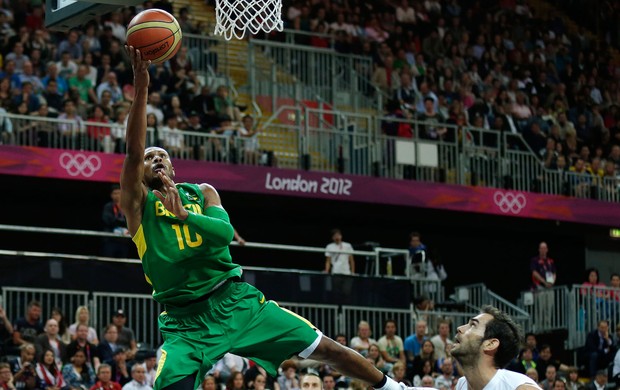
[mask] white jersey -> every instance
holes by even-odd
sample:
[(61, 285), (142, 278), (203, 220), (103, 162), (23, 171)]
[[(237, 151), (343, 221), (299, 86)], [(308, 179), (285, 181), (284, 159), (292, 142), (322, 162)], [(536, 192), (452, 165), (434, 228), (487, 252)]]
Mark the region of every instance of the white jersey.
[(332, 274), (342, 274), (349, 275), (351, 274), (351, 270), (349, 262), (349, 257), (352, 256), (348, 254), (338, 253), (332, 251), (353, 251), (353, 247), (349, 243), (342, 241), (340, 245), (333, 242), (327, 245), (325, 255), (326, 257), (330, 257), (332, 266), (331, 271)]
[[(493, 377), (482, 390), (515, 390), (518, 386), (526, 384), (534, 387), (540, 389), (537, 383), (525, 375), (505, 369), (499, 369)], [(464, 376), (458, 380), (455, 390), (468, 390), (468, 383), (466, 377)]]

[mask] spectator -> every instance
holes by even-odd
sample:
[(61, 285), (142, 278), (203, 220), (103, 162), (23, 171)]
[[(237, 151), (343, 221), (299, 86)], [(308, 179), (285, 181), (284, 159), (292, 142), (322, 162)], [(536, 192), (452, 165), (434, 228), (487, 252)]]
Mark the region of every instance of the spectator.
[(57, 307), (53, 307), (51, 311), (50, 318), (51, 318), (57, 321), (59, 328), (58, 334), (61, 341), (65, 344), (71, 343), (71, 335), (68, 328), (64, 315), (61, 309)]
[(112, 372), (110, 364), (103, 363), (98, 367), (97, 374), (97, 382), (89, 390), (120, 390), (122, 389), (119, 383), (112, 381)]
[(535, 368), (529, 368), (530, 369), (526, 370), (526, 373), (524, 374), (533, 380), (537, 383), (539, 383), (539, 379), (538, 372)]
[(597, 372), (595, 378), (591, 382), (586, 385), (585, 389), (588, 390), (604, 390), (607, 388), (608, 378), (608, 374), (606, 369), (602, 369), (598, 371)]
[(613, 341), (609, 333), (609, 322), (606, 320), (600, 320), (596, 329), (589, 333), (586, 338), (585, 352), (588, 363), (588, 371), (591, 378), (594, 378), (599, 370), (606, 368), (613, 361), (614, 357)]
[(393, 67), (393, 55), (387, 55), (383, 61), (382, 65), (377, 67), (373, 73), (372, 80), (373, 85), (381, 91), (385, 96), (389, 97), (393, 96), (394, 92), (400, 87), (400, 78), (398, 72)]
[(27, 82), (32, 85), (33, 92), (35, 95), (39, 95), (43, 92), (44, 86), (42, 81), (38, 75), (34, 73), (33, 64), (29, 61), (25, 61), (23, 66), (23, 70), (21, 74), (19, 74), (20, 82), (22, 86)]
[(62, 52), (60, 60), (56, 63), (58, 70), (58, 76), (64, 79), (64, 80), (68, 80), (76, 74), (78, 69), (78, 66), (76, 62), (72, 60), (70, 52)]
[(175, 157), (180, 158), (186, 156), (187, 148), (184, 139), (184, 135), (178, 126), (178, 122), (177, 117), (171, 114), (167, 114), (166, 121), (166, 125), (162, 128), (162, 132), (164, 136), (164, 146), (168, 151), (171, 157)]
[(131, 371), (132, 380), (126, 384), (121, 388), (124, 390), (152, 390), (152, 387), (146, 383), (146, 375), (145, 377), (146, 372), (145, 368), (139, 364), (133, 364)]
[(80, 47), (84, 48), (85, 43), (89, 50), (83, 52), (84, 57), (85, 59), (87, 54), (93, 54), (99, 57), (101, 54), (101, 45), (100, 41), (98, 37), (98, 31), (99, 25), (94, 21), (93, 21), (86, 24), (84, 28), (84, 33), (79, 39)]
[(162, 109), (160, 108), (161, 104), (161, 95), (157, 92), (152, 92), (149, 94), (147, 107), (146, 109), (147, 115), (153, 113), (156, 117), (158, 125), (164, 125), (164, 114)]
[(259, 148), (260, 146), (258, 136), (261, 130), (259, 126), (256, 125), (253, 117), (249, 115), (245, 115), (242, 119), (242, 125), (239, 130), (239, 139), (241, 142), (243, 153), (243, 163), (251, 165), (258, 165), (260, 154)]
[(358, 325), (358, 335), (350, 340), (350, 347), (366, 357), (368, 352), (370, 345), (377, 343), (376, 340), (370, 337), (372, 333), (370, 327), (369, 323), (365, 321), (360, 321)]
[(535, 359), (536, 367), (538, 374), (539, 378), (546, 377), (547, 367), (551, 365), (560, 370), (561, 371), (568, 371), (568, 366), (562, 363), (558, 360), (553, 358), (550, 345), (545, 344), (541, 346), (538, 358)]
[(0, 355), (6, 355), (10, 353), (9, 346), (10, 348), (9, 340), (11, 339), (13, 332), (13, 327), (8, 317), (4, 308), (0, 304)]
[(566, 383), (566, 389), (569, 390), (584, 390), (584, 386), (579, 380), (579, 371), (577, 367), (569, 367)]
[(66, 99), (64, 102), (64, 108), (63, 113), (60, 114), (58, 118), (64, 120), (63, 122), (58, 125), (61, 138), (60, 142), (63, 147), (69, 149), (75, 149), (76, 145), (80, 145), (80, 138), (84, 128), (82, 118), (77, 113), (76, 106), (72, 100)]
[(546, 367), (545, 374), (545, 379), (541, 382), (540, 383), (541, 388), (544, 390), (554, 390), (554, 385), (556, 378), (557, 373), (556, 368), (554, 365), (551, 364)]
[(426, 246), (421, 241), (421, 237), (420, 233), (416, 232), (412, 232), (410, 235), (409, 250), (409, 255), (414, 268), (414, 273), (421, 273), (423, 270), (423, 265), (426, 261)]
[(455, 378), (454, 373), (454, 365), (451, 358), (445, 358), (441, 366), (441, 374), (435, 380), (435, 387), (439, 389), (445, 388), (446, 389), (451, 389), (453, 385), (453, 382)]
[(42, 309), (40, 301), (32, 301), (28, 304), (25, 317), (18, 318), (14, 323), (13, 342), (15, 346), (20, 346), (26, 343), (34, 343), (37, 336), (45, 331), (41, 322), (41, 315)]
[(87, 341), (95, 345), (96, 346), (99, 342), (96, 330), (92, 327), (89, 326), (90, 320), (90, 314), (89, 310), (87, 306), (80, 306), (76, 309), (75, 318), (75, 322), (69, 327), (69, 331), (71, 335), (73, 340), (77, 339), (77, 327), (80, 325), (84, 325), (87, 327), (88, 331)]
[(22, 42), (16, 42), (13, 47), (13, 51), (6, 55), (6, 61), (14, 61), (14, 69), (16, 74), (22, 73), (24, 65), (28, 60), (29, 62), (29, 58), (24, 52), (24, 47)]
[[(113, 324), (117, 327), (118, 335), (117, 344), (126, 350), (126, 357), (128, 360), (133, 359), (137, 350), (137, 344), (135, 339), (134, 332), (126, 326), (126, 317), (123, 309), (119, 309), (114, 312), (112, 320)], [(123, 385), (125, 383), (119, 382)]]
[(393, 379), (398, 383), (402, 383), (406, 385), (407, 386), (411, 386), (411, 382), (405, 377), (406, 369), (405, 364), (400, 361), (397, 361), (392, 368), (392, 379)]
[(385, 362), (382, 356), (379, 346), (376, 344), (371, 344), (369, 348), (368, 347), (368, 352), (366, 358), (378, 369), (384, 373), (388, 373), (392, 368), (393, 364)]
[(17, 389), (23, 389), (30, 390), (39, 389), (42, 385), (36, 373), (35, 350), (36, 352), (34, 344), (25, 343), (20, 348), (20, 356), (11, 362), (11, 370), (13, 374), (14, 384)]
[(210, 375), (206, 375), (203, 381), (201, 386), (202, 390), (216, 390), (220, 389), (217, 385), (214, 377)]
[[(548, 252), (548, 247), (546, 242), (540, 242), (538, 250), (538, 256), (532, 258), (530, 262), (530, 269), (532, 277), (533, 288), (537, 302), (538, 310), (535, 317), (540, 329), (547, 329), (550, 325), (550, 314), (554, 306), (554, 294), (552, 289), (556, 280), (556, 268), (554, 260), (547, 256)], [(539, 371), (540, 377), (544, 376)]]
[(108, 363), (112, 362), (115, 352), (120, 348), (117, 344), (118, 336), (118, 332), (117, 327), (113, 324), (108, 324), (103, 330), (103, 339), (97, 347), (97, 353), (101, 361), (101, 362)]
[(430, 339), (434, 346), (435, 358), (437, 359), (446, 358), (447, 356), (446, 351), (453, 342), (449, 337), (450, 331), (450, 325), (449, 321), (445, 320), (441, 320), (438, 324), (438, 333)]
[(124, 44), (126, 39), (126, 28), (124, 22), (123, 24), (122, 15), (120, 11), (116, 11), (111, 13), (110, 19), (104, 23), (104, 26), (111, 28), (112, 35), (122, 44)]
[(59, 326), (56, 319), (48, 319), (44, 328), (44, 333), (38, 336), (36, 340), (36, 344), (39, 350), (39, 355), (41, 358), (41, 351), (51, 350), (54, 354), (54, 358), (57, 366), (60, 367), (66, 355), (67, 347), (60, 339), (59, 334)]
[[(128, 237), (129, 235), (127, 228), (127, 224), (125, 216), (120, 206), (120, 186), (116, 184), (112, 186), (110, 194), (111, 201), (104, 205), (102, 215), (102, 219), (104, 226), (104, 231), (112, 232), (121, 237)], [(105, 238), (103, 245), (103, 256), (110, 257), (127, 258), (129, 254), (129, 249), (126, 238), (121, 239), (111, 238)]]
[(156, 373), (157, 363), (156, 352), (152, 350), (148, 350), (144, 356), (144, 363), (142, 364), (145, 369), (145, 382), (148, 386), (153, 387), (157, 375)]
[(86, 364), (95, 371), (98, 368), (100, 361), (97, 351), (97, 346), (89, 342), (88, 341), (89, 327), (85, 324), (78, 324), (76, 327), (76, 333), (75, 338), (67, 347), (66, 357), (74, 356), (77, 351), (83, 351), (86, 358)]
[(118, 83), (116, 72), (112, 71), (109, 71), (106, 76), (106, 81), (102, 82), (97, 88), (97, 97), (100, 101), (102, 98), (103, 91), (107, 91), (111, 93), (111, 100), (113, 104), (118, 103), (122, 101), (123, 97), (122, 91)]
[[(86, 128), (89, 141), (89, 150), (112, 152), (111, 137), (111, 130), (109, 126), (98, 126), (90, 124)], [(102, 105), (95, 105), (89, 110), (91, 113), (87, 121), (91, 123), (109, 124), (109, 120)]]
[(380, 349), (383, 359), (388, 363), (395, 363), (399, 361), (405, 364), (406, 362), (403, 342), (401, 338), (396, 334), (397, 330), (396, 322), (393, 320), (387, 320), (384, 324), (384, 335), (379, 339), (377, 343)]
[(221, 115), (223, 114), (227, 115), (231, 118), (233, 122), (241, 122), (241, 113), (239, 109), (235, 104), (233, 100), (230, 96), (228, 87), (221, 85), (216, 89), (216, 93), (213, 102), (216, 113)]
[(16, 390), (12, 373), (9, 364), (2, 362), (0, 365), (0, 387), (6, 390)]
[(337, 252), (352, 252), (353, 248), (350, 243), (342, 241), (342, 232), (338, 229), (333, 229), (331, 232), (332, 243), (327, 245), (325, 251), (325, 267), (324, 272), (326, 273), (350, 275), (355, 273), (355, 263), (353, 254), (341, 253)]
[(422, 320), (417, 320), (415, 324), (415, 333), (404, 339), (404, 349), (407, 356), (408, 368), (411, 367), (413, 370), (413, 363), (415, 356), (419, 355), (422, 346), (425, 341), (429, 339), (427, 335), (427, 325), (426, 321)]
[(95, 93), (91, 80), (87, 77), (89, 72), (89, 68), (86, 64), (81, 64), (78, 68), (76, 76), (70, 78), (68, 83), (71, 88), (75, 88), (78, 92), (81, 100), (86, 104), (91, 103), (97, 103), (98, 101), (97, 95)]
[(109, 363), (112, 368), (112, 380), (118, 383), (123, 386), (131, 381), (131, 378), (128, 370), (127, 361), (127, 353), (124, 347), (118, 347), (115, 351), (113, 356), (113, 360)]
[[(81, 62), (83, 55), (82, 45), (78, 42), (79, 34), (77, 30), (73, 29), (68, 34), (65, 40), (61, 41), (58, 47), (57, 53), (69, 53), (71, 59), (77, 63)], [(61, 58), (57, 58), (58, 61)]]
[[(280, 367), (282, 374), (279, 376), (277, 381), (280, 387), (280, 390), (294, 390), (300, 388), (300, 384), (296, 372), (297, 367), (294, 361), (290, 360), (285, 360)], [(234, 381), (235, 377), (233, 372), (229, 381)], [(233, 388), (229, 387), (228, 384), (226, 390), (233, 390)]]
[(96, 377), (93, 369), (91, 365), (87, 363), (87, 358), (84, 350), (80, 349), (76, 349), (73, 356), (70, 356), (69, 361), (62, 369), (62, 374), (68, 386), (74, 389), (85, 388), (89, 389), (94, 385)]
[(219, 382), (224, 383), (228, 382), (228, 381), (234, 373), (240, 372), (242, 374), (246, 372), (249, 367), (249, 362), (246, 358), (229, 353), (226, 353), (223, 358), (218, 361), (215, 365), (213, 369), (213, 375)]
[(41, 382), (44, 383), (45, 389), (51, 389), (68, 390), (69, 386), (65, 382), (64, 378), (58, 365), (54, 350), (49, 349), (43, 349), (40, 360), (36, 367), (36, 372)]
[(18, 95), (14, 96), (13, 103), (13, 107), (18, 107), (23, 104), (26, 108), (26, 114), (29, 114), (33, 112), (38, 110), (41, 104), (40, 100), (34, 92), (32, 84), (29, 82), (24, 82), (22, 85), (21, 91)]
[(213, 95), (211, 94), (208, 86), (202, 86), (200, 94), (196, 95), (192, 100), (190, 105), (190, 109), (199, 113), (200, 117), (201, 123), (207, 128), (213, 127), (216, 123), (217, 118), (217, 114), (215, 108), (215, 104)]
[(565, 379), (561, 377), (557, 377), (554, 382), (553, 385), (553, 390), (566, 390), (566, 383)]
[(49, 111), (57, 115), (63, 110), (64, 99), (62, 94), (59, 93), (57, 80), (49, 79), (46, 88), (42, 95), (46, 102), (48, 107)]

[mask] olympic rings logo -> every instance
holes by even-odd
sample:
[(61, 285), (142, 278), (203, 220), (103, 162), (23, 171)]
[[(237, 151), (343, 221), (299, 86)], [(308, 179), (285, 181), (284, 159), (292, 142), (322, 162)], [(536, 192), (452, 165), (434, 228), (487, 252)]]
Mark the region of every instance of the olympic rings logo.
[(65, 169), (70, 176), (76, 176), (81, 175), (85, 177), (90, 177), (102, 167), (102, 163), (99, 157), (95, 155), (86, 155), (82, 153), (78, 153), (74, 155), (67, 152), (65, 152), (60, 155), (59, 160), (61, 167)]
[(506, 213), (519, 214), (525, 207), (527, 203), (527, 199), (523, 194), (519, 193), (508, 192), (496, 191), (494, 195), (494, 202), (499, 208), (501, 212)]

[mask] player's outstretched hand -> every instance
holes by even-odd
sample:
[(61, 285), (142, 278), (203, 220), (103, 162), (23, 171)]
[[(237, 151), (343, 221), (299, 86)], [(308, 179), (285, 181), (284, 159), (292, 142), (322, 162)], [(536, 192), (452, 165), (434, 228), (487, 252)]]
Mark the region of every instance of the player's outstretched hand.
[(162, 171), (161, 170), (158, 174), (163, 184), (163, 188), (165, 195), (161, 192), (157, 190), (153, 191), (163, 204), (166, 209), (175, 215), (180, 220), (185, 220), (188, 215), (188, 211), (183, 206), (177, 189), (173, 180)]
[(148, 88), (150, 80), (148, 69), (151, 64), (151, 60), (143, 60), (140, 50), (136, 49), (132, 46), (127, 46), (126, 44), (125, 49), (131, 61), (132, 66), (134, 75), (134, 86), (136, 90), (144, 88)]

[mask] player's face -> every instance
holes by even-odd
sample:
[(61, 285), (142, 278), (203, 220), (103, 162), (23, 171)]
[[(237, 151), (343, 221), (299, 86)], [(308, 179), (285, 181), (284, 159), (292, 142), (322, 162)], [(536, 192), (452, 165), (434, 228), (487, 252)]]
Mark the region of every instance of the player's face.
[(480, 353), (486, 325), (493, 317), (489, 314), (484, 313), (472, 318), (468, 323), (457, 328), (457, 334), (455, 338), (455, 342), (452, 344), (451, 355), (458, 359), (460, 357), (476, 355)]
[(144, 181), (147, 186), (151, 188), (159, 188), (163, 185), (158, 175), (161, 170), (163, 172), (171, 178), (174, 178), (174, 170), (168, 152), (162, 148), (156, 147), (150, 147), (145, 150), (144, 157)]

